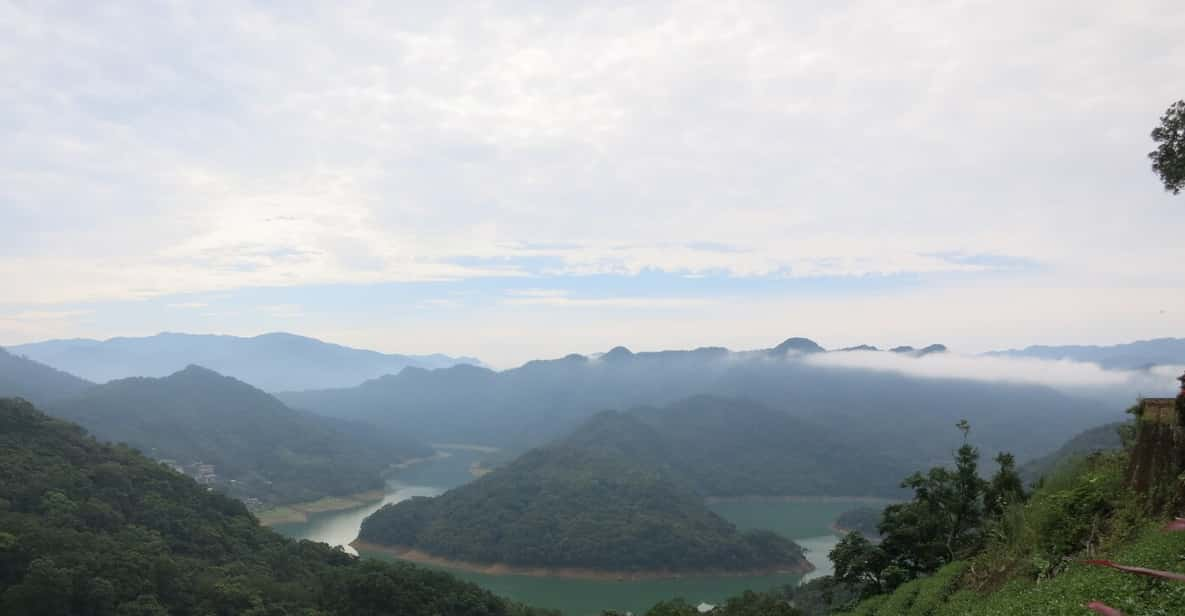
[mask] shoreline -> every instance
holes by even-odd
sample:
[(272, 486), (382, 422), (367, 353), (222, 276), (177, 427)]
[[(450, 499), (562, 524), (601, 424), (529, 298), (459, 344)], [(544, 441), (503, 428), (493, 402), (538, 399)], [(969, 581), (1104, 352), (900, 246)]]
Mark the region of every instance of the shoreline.
[(498, 453), (501, 449), (493, 446), (464, 443), (429, 443), (430, 446), (436, 449), (450, 449), (468, 451), (487, 454)]
[(281, 505), (253, 513), (258, 520), (260, 525), (266, 527), (283, 524), (298, 523), (304, 523), (308, 521), (308, 516), (313, 514), (345, 510), (370, 504), (381, 501), (385, 497), (386, 489), (376, 489), (343, 496), (327, 496), (317, 500)]
[[(267, 527), (284, 524), (307, 523), (309, 515), (313, 514), (346, 510), (382, 501), (389, 489), (388, 485), (381, 488), (343, 496), (327, 496), (314, 501), (308, 501), (276, 506), (253, 513), (259, 521), (260, 525)], [(448, 458), (454, 454), (446, 451), (437, 451), (431, 456), (412, 458), (390, 466), (387, 471), (401, 471), (422, 463)]]
[(399, 470), (404, 470), (418, 464), (446, 458), (453, 456), (450, 452), (437, 450), (430, 456), (416, 458), (412, 458), (396, 464), (391, 465), (388, 469)]
[(814, 565), (804, 559), (802, 566), (794, 568), (769, 568), (740, 571), (707, 570), (686, 572), (660, 571), (627, 572), (565, 567), (531, 567), (500, 564), (487, 564), (452, 560), (435, 556), (416, 549), (400, 546), (387, 546), (369, 543), (356, 539), (349, 545), (361, 554), (365, 551), (383, 553), (405, 561), (421, 564), (428, 564), (450, 569), (490, 575), (513, 575), (607, 581), (631, 581), (707, 577), (741, 577), (775, 575), (781, 574), (802, 576), (815, 570)]

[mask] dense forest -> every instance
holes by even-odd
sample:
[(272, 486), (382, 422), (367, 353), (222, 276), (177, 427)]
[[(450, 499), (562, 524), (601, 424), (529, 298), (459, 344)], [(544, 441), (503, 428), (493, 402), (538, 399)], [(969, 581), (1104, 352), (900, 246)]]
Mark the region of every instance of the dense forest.
[(705, 507), (701, 497), (659, 465), (648, 464), (619, 452), (562, 443), (531, 451), (478, 480), (434, 498), (418, 498), (382, 508), (364, 521), (359, 536), (361, 542), (414, 548), (452, 560), (529, 567), (573, 568), (620, 572), (656, 572), (806, 570), (810, 567), (796, 544), (771, 532), (741, 532)]
[(273, 397), (245, 383), (193, 365), (165, 378), (127, 378), (87, 389), (77, 396), (51, 403), (46, 410), (54, 416), (78, 422), (101, 439), (130, 444), (157, 459), (171, 459), (187, 470), (198, 462), (212, 466), (212, 483), (233, 496), (258, 498), (264, 503), (285, 503), (320, 499), (328, 495), (345, 495), (383, 488), (382, 471), (399, 460), (431, 454), (430, 449), (406, 437), (367, 425), (293, 411)]
[(24, 400), (4, 399), (0, 401), (0, 613), (30, 616), (181, 616), (214, 614), (249, 616), (305, 615), (488, 616), (537, 613), (444, 574), (410, 566), (361, 560), (319, 543), (290, 540), (260, 526), (240, 502), (209, 490), (128, 448), (99, 443), (75, 425), (45, 416)]
[[(667, 462), (704, 495), (724, 497), (759, 495), (804, 495), (897, 496), (899, 479), (910, 469), (899, 458), (861, 450), (817, 424), (748, 400), (705, 396), (697, 396), (659, 408), (636, 408), (631, 413), (654, 429), (651, 433), (663, 445), (649, 449), (664, 452)], [(630, 433), (639, 434), (637, 428), (627, 428)], [(603, 435), (602, 442), (611, 440), (611, 435)]]

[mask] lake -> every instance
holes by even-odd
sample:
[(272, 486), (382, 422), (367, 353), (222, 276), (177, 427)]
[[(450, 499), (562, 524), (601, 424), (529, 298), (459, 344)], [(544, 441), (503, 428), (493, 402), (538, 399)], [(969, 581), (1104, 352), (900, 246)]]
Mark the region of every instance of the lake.
[[(657, 602), (680, 596), (694, 603), (705, 602), (714, 604), (746, 590), (766, 590), (798, 582), (801, 576), (785, 575), (725, 577), (719, 576), (691, 577), (660, 580), (617, 581), (582, 580), (512, 575), (495, 575), (448, 570), (459, 578), (473, 582), (497, 594), (535, 606), (559, 609), (569, 616), (595, 616), (606, 609), (640, 613)], [(353, 509), (311, 515), (306, 523), (278, 525), (273, 529), (289, 536), (327, 542), (332, 545), (346, 545), (355, 539), (362, 520), (385, 503), (396, 502), (415, 496), (433, 496), (471, 480), (469, 466), (487, 454), (459, 449), (448, 449), (449, 457), (436, 459), (402, 470), (395, 480), (390, 481), (384, 501)], [(817, 569), (807, 577), (830, 574), (830, 562), (826, 555), (838, 540), (828, 527), (840, 513), (866, 504), (858, 499), (830, 499), (814, 501), (748, 501), (711, 503), (709, 507), (742, 529), (757, 528), (769, 529), (794, 540), (807, 549), (807, 557)], [(391, 559), (388, 555), (364, 552), (363, 557)]]

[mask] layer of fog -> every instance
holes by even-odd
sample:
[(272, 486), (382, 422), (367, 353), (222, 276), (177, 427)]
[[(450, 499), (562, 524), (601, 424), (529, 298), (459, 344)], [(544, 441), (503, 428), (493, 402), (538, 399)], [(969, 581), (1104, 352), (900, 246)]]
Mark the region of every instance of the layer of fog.
[(960, 355), (953, 353), (937, 353), (920, 357), (888, 352), (831, 352), (803, 356), (802, 360), (813, 365), (891, 372), (919, 378), (950, 378), (1043, 385), (1080, 394), (1128, 397), (1134, 399), (1139, 396), (1158, 397), (1176, 395), (1175, 378), (1185, 370), (1185, 366), (1155, 366), (1145, 370), (1107, 370), (1094, 363), (1060, 360)]

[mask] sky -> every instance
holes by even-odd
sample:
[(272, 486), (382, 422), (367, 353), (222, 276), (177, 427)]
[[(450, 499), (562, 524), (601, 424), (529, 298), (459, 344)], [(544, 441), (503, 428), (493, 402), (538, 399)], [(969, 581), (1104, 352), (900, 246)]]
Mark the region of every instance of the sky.
[(705, 346), (767, 348), (790, 336), (808, 336), (827, 347), (942, 343), (966, 353), (1036, 344), (1111, 343), (1185, 333), (1185, 197), (1167, 194), (1149, 168), (1150, 132), (1166, 106), (1185, 95), (1185, 3), (1175, 0), (848, 2), (351, 2), (0, 2), (0, 345), (67, 337), (101, 338), (171, 331), (249, 335), (282, 330), (387, 352), (473, 355), (496, 367), (625, 345), (637, 351)]

